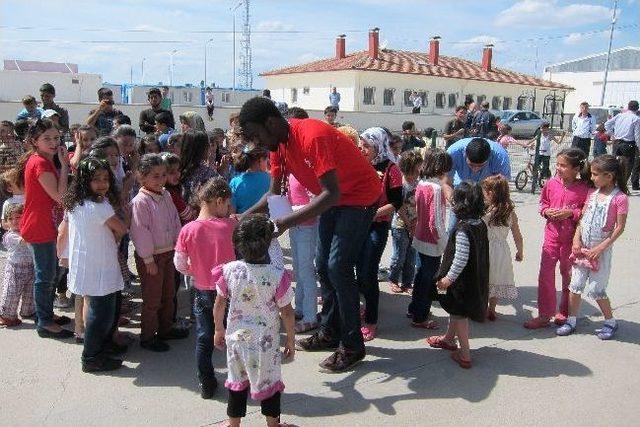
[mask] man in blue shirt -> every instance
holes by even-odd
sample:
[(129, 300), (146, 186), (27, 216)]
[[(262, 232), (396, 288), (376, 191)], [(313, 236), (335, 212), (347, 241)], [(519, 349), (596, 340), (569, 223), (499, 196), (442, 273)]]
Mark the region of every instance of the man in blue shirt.
[(510, 160), (507, 151), (497, 142), (477, 137), (462, 139), (451, 145), (447, 150), (452, 159), (452, 169), (449, 175), (453, 182), (454, 187), (466, 180), (478, 183), (486, 177), (498, 174), (504, 176), (507, 180), (511, 180), (511, 171)]
[[(464, 181), (471, 181), (477, 183), (490, 176), (495, 175), (503, 175), (507, 180), (511, 180), (511, 170), (510, 161), (508, 153), (499, 143), (482, 138), (476, 137), (462, 139), (451, 145), (447, 150), (452, 159), (452, 169), (449, 174), (449, 178), (452, 180), (454, 188)], [(450, 227), (451, 229), (456, 221), (455, 215), (450, 215)]]
[(337, 91), (336, 87), (333, 87), (330, 94), (329, 93), (329, 98), (330, 106), (335, 107), (337, 111), (338, 109), (339, 111), (339, 105), (341, 98), (340, 94)]

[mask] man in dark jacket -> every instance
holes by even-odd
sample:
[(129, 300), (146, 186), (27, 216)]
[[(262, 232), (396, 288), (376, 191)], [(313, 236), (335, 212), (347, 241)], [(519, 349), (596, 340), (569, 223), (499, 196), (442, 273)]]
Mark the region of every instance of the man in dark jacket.
[(167, 112), (171, 117), (171, 123), (170, 128), (175, 129), (175, 124), (172, 112), (171, 111), (162, 109), (161, 105), (162, 99), (162, 94), (159, 88), (153, 87), (148, 92), (148, 101), (151, 107), (151, 108), (141, 111), (139, 118), (139, 122), (140, 130), (147, 134), (155, 133), (155, 115), (161, 112)]

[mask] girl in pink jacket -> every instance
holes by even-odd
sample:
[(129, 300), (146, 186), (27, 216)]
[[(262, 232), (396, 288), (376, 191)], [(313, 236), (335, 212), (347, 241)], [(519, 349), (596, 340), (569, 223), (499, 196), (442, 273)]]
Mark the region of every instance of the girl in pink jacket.
[(437, 296), (436, 282), (434, 277), (440, 266), (441, 258), (447, 243), (448, 238), (445, 219), (447, 197), (452, 191), (447, 184), (443, 184), (445, 176), (452, 168), (452, 159), (446, 151), (439, 149), (426, 150), (423, 164), (420, 172), (421, 178), (417, 186), (415, 195), (416, 203), (417, 222), (413, 242), (413, 247), (418, 253), (420, 260), (420, 266), (416, 276), (412, 296), (407, 315), (412, 318), (412, 326), (417, 328), (434, 329), (438, 327), (437, 323), (429, 319), (432, 302)]
[[(524, 323), (524, 327), (530, 329), (536, 329), (548, 326), (551, 318), (555, 316), (554, 322), (559, 326), (565, 323), (568, 313), (568, 306), (569, 286), (571, 279), (571, 263), (569, 259), (572, 249), (572, 242), (589, 190), (590, 175), (588, 162), (583, 151), (576, 148), (567, 148), (558, 153), (556, 163), (556, 176), (549, 180), (542, 191), (539, 212), (547, 221), (545, 228), (538, 284), (538, 316)], [(558, 262), (560, 263), (560, 272), (562, 279), (562, 292), (559, 310), (558, 311), (555, 282), (555, 269)]]

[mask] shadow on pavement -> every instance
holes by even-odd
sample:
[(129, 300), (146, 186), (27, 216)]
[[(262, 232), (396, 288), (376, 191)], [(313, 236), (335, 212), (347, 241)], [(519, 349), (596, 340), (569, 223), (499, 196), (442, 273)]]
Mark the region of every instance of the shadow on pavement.
[[(493, 347), (487, 347), (474, 351), (474, 367), (470, 370), (462, 370), (450, 359), (449, 352), (442, 350), (418, 349), (392, 349), (376, 347), (368, 347), (368, 354), (378, 359), (365, 362), (345, 378), (334, 383), (326, 382), (331, 391), (341, 395), (337, 397), (330, 397), (323, 395), (308, 395), (304, 393), (284, 394), (283, 413), (304, 417), (324, 417), (356, 412), (364, 412), (374, 407), (379, 412), (389, 415), (397, 414), (394, 405), (400, 402), (411, 400), (462, 398), (470, 402), (478, 402), (487, 398), (495, 386), (500, 376), (508, 376), (526, 378), (544, 378), (564, 376), (581, 377), (591, 375), (591, 370), (582, 364), (572, 360), (557, 358), (520, 350), (506, 350)], [(361, 394), (362, 384), (356, 390), (354, 386), (366, 375), (372, 371), (381, 373), (380, 378), (370, 381), (372, 387), (397, 379), (404, 380), (401, 389), (409, 389), (410, 393), (392, 394), (379, 398), (366, 397)], [(416, 360), (430, 360), (427, 364), (397, 372), (392, 361), (401, 358)], [(376, 394), (384, 393), (384, 389), (377, 388)], [(390, 385), (385, 390), (393, 390), (397, 388)]]

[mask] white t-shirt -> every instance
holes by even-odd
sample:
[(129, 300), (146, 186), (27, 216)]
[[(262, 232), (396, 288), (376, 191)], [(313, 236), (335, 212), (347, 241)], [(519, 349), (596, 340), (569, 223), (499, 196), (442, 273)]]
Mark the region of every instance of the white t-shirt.
[(547, 156), (551, 156), (551, 140), (549, 137), (542, 134), (541, 136), (539, 154), (542, 155)]
[(420, 108), (422, 105), (423, 101), (421, 97), (419, 96), (415, 96), (413, 100), (413, 104), (415, 108)]
[(17, 204), (24, 205), (25, 197), (24, 195), (13, 195), (3, 202), (1, 217), (4, 220), (6, 220), (5, 213), (8, 206), (12, 204)]
[(123, 279), (118, 261), (117, 246), (113, 233), (105, 222), (116, 214), (108, 201), (98, 203), (85, 199), (83, 206), (76, 206), (72, 211), (68, 212), (69, 240), (69, 267), (68, 282), (70, 291), (78, 295), (89, 296), (103, 296), (123, 289)]

